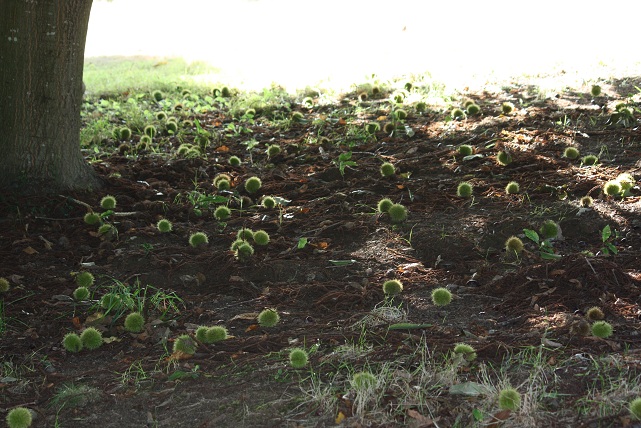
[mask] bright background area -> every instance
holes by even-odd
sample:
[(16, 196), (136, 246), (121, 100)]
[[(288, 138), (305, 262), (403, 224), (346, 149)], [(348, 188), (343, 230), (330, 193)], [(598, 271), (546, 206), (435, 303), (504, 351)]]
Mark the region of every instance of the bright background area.
[(341, 87), (364, 80), (365, 76), (374, 73), (383, 78), (428, 71), (437, 79), (454, 86), (477, 86), (489, 79), (503, 79), (511, 75), (535, 74), (563, 70), (568, 83), (613, 75), (639, 75), (641, 56), (636, 33), (641, 15), (641, 1), (584, 1), (564, 0), (514, 1), (342, 0), (117, 0), (109, 2), (95, 0), (93, 5), (86, 48), (86, 57), (121, 55), (180, 56), (189, 61), (204, 60), (222, 71), (221, 79), (228, 84), (262, 88), (274, 81), (294, 88), (324, 80)]

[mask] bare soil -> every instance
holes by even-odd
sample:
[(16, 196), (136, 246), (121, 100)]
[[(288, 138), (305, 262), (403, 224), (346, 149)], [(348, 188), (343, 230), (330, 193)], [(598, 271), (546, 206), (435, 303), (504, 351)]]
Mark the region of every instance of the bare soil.
[[(334, 426), (340, 411), (350, 426), (473, 426), (472, 415), (457, 414), (465, 398), (443, 395), (428, 424), (417, 420), (413, 405), (384, 423), (364, 415), (353, 415), (347, 399), (341, 398), (337, 409), (320, 409), (301, 392), (311, 371), (323, 371), (338, 345), (365, 342), (373, 348), (365, 357), (349, 362), (357, 369), (380, 362), (406, 359), (410, 368), (416, 345), (425, 340), (435, 356), (445, 354), (462, 340), (476, 347), (479, 363), (499, 365), (508, 354), (545, 343), (546, 363), (553, 367), (576, 355), (617, 355), (625, 363), (616, 370), (639, 370), (640, 201), (638, 188), (626, 199), (603, 196), (602, 185), (624, 171), (638, 175), (641, 140), (636, 123), (627, 127), (607, 124), (610, 104), (634, 91), (630, 79), (604, 84), (605, 95), (594, 100), (586, 93), (567, 91), (539, 100), (528, 87), (513, 85), (499, 93), (468, 94), (482, 107), (482, 115), (446, 122), (444, 111), (417, 112), (409, 106), (407, 123), (416, 135), (379, 133), (350, 147), (352, 125), (389, 115), (389, 103), (373, 98), (362, 104), (348, 93), (337, 106), (293, 107), (307, 119), (284, 130), (268, 126), (258, 115), (254, 123), (243, 123), (252, 134), (233, 136), (224, 130), (232, 119), (225, 110), (198, 116), (203, 127), (221, 136), (200, 158), (184, 159), (153, 153), (99, 155), (92, 165), (106, 184), (99, 192), (33, 197), (3, 193), (0, 199), (1, 275), (9, 280), (12, 288), (1, 296), (4, 305), (0, 407), (27, 406), (36, 412), (34, 426), (103, 427), (226, 427)], [(147, 323), (142, 334), (127, 333), (113, 315), (94, 321), (98, 299), (117, 281), (135, 289), (162, 290), (183, 299), (176, 311), (145, 308)], [(213, 177), (223, 172), (232, 176), (232, 188), (253, 201), (242, 209), (232, 203), (233, 216), (223, 224), (205, 207), (199, 217), (186, 197), (193, 190), (214, 196)], [(358, 323), (386, 299), (380, 285), (391, 278), (401, 279), (405, 290), (393, 300), (407, 313), (404, 321), (426, 325), (419, 329), (389, 330), (385, 324), (364, 329)], [(199, 325), (225, 325), (233, 337), (217, 345), (200, 344), (192, 357), (171, 355), (174, 338), (193, 333)], [(99, 201), (107, 194), (117, 197), (116, 236), (108, 240), (82, 221), (88, 205), (100, 212)], [(266, 229), (272, 240), (246, 261), (237, 261), (229, 249), (239, 228)], [(536, 229), (548, 218), (558, 222), (563, 235), (552, 242), (560, 260), (544, 260), (522, 229)], [(608, 340), (579, 335), (573, 327), (591, 306), (600, 306), (616, 332)], [(98, 327), (108, 342), (96, 350), (67, 353), (60, 343), (65, 334), (91, 325)], [(571, 409), (590, 386), (568, 370), (558, 370), (556, 408)], [(546, 422), (550, 426), (621, 426), (628, 421), (624, 412), (606, 418), (590, 411)], [(76, 286), (72, 272), (89, 270), (96, 278), (91, 301), (78, 303), (69, 298)], [(376, 212), (377, 203), (384, 196), (405, 205), (410, 213), (405, 223), (392, 224), (387, 215)], [(95, 386), (96, 396), (65, 405), (55, 400), (65, 384)], [(297, 371), (287, 365), (287, 349), (318, 344), (307, 370)], [(568, 144), (599, 156), (599, 166), (585, 167), (561, 155)], [(265, 308), (277, 308), (282, 321), (271, 329), (256, 325), (255, 315)], [(601, 229), (608, 224), (616, 232), (617, 255), (602, 255)], [(509, 257), (503, 248), (506, 238), (520, 234), (527, 247), (519, 259)], [(447, 307), (434, 307), (430, 291), (443, 285), (451, 289), (455, 299)], [(291, 201), (277, 210), (257, 205), (264, 194)], [(264, 183), (258, 194), (248, 195), (241, 184), (255, 174)], [(197, 230), (208, 234), (209, 245), (191, 248), (187, 237)], [(356, 166), (345, 168), (343, 176), (334, 160), (351, 149)], [(464, 161), (456, 150), (461, 143), (474, 145), (479, 158)], [(458, 198), (455, 189), (462, 180), (474, 184), (473, 198)], [(378, 171), (383, 160), (395, 164), (397, 175), (384, 179)], [(320, 127), (313, 121), (341, 109), (349, 113)], [(162, 235), (154, 226), (161, 217), (173, 221), (174, 231)], [(514, 162), (504, 167), (496, 162), (496, 151), (509, 150)], [(266, 144), (280, 143), (282, 153), (269, 159), (264, 151)], [(512, 115), (500, 115), (500, 104), (508, 100), (518, 106)], [(509, 196), (504, 189), (509, 180), (521, 183), (521, 193)], [(242, 143), (253, 137), (261, 144), (250, 155)], [(595, 198), (592, 208), (580, 208), (579, 199), (587, 194)], [(232, 154), (244, 158), (241, 167), (231, 167), (226, 161)], [(330, 142), (316, 144), (319, 134)], [(307, 245), (299, 249), (300, 238), (307, 238)], [(337, 397), (349, 393), (337, 386)]]

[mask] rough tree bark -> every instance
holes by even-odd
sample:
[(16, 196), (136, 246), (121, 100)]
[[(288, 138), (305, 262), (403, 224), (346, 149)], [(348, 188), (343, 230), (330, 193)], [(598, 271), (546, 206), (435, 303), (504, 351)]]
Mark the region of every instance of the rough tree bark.
[(40, 192), (50, 190), (90, 189), (100, 184), (93, 170), (84, 160), (80, 151), (79, 139), (84, 51), (92, 0), (0, 0), (0, 188), (12, 188), (16, 190), (35, 189)]

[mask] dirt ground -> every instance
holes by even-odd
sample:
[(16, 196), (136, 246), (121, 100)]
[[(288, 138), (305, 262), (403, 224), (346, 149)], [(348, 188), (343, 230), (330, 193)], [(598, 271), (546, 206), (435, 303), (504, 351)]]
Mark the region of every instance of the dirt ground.
[[(381, 133), (348, 148), (350, 124), (376, 120), (390, 113), (379, 99), (358, 102), (356, 93), (346, 95), (339, 106), (291, 106), (308, 120), (285, 129), (265, 126), (259, 115), (253, 124), (244, 124), (261, 146), (250, 154), (245, 145), (248, 135), (228, 135), (208, 148), (205, 156), (185, 160), (145, 151), (137, 156), (87, 154), (106, 186), (98, 192), (32, 197), (4, 194), (0, 197), (1, 273), (12, 285), (3, 297), (3, 334), (1, 338), (0, 406), (4, 411), (20, 404), (35, 411), (35, 426), (88, 427), (226, 427), (335, 426), (340, 411), (347, 426), (473, 426), (472, 417), (456, 414), (468, 398), (441, 396), (428, 424), (406, 411), (387, 421), (355, 414), (337, 385), (338, 407), (329, 410), (311, 402), (302, 390), (309, 384), (310, 371), (330, 379), (341, 365), (330, 361), (342, 345), (366, 342), (370, 352), (349, 362), (356, 369), (391, 360), (406, 361), (410, 368), (416, 347), (423, 340), (434, 356), (443, 355), (462, 340), (474, 346), (480, 363), (499, 365), (508, 354), (544, 344), (550, 367), (577, 355), (620, 356), (625, 370), (636, 371), (640, 362), (639, 307), (641, 201), (637, 188), (625, 199), (604, 196), (601, 186), (624, 171), (638, 175), (641, 140), (637, 126), (608, 125), (611, 103), (635, 92), (630, 79), (603, 85), (604, 95), (593, 100), (588, 94), (569, 91), (542, 100), (526, 86), (513, 85), (498, 93), (469, 94), (481, 107), (483, 114), (447, 122), (443, 111), (418, 112), (407, 106), (414, 135)], [(145, 308), (147, 324), (141, 334), (128, 333), (112, 313), (96, 321), (97, 302), (109, 287), (120, 284), (152, 294), (159, 290), (176, 297)], [(187, 195), (196, 190), (205, 196), (218, 194), (211, 181), (219, 173), (227, 173), (239, 195), (252, 198), (251, 206), (233, 205), (232, 217), (221, 224), (206, 205), (198, 217)], [(422, 324), (422, 328), (390, 331), (385, 323), (364, 328), (358, 323), (386, 300), (380, 285), (387, 279), (401, 279), (405, 290), (393, 300), (406, 314), (401, 321)], [(225, 325), (232, 337), (220, 344), (200, 344), (191, 358), (172, 358), (172, 343), (180, 334), (191, 334), (201, 325)], [(82, 221), (88, 205), (97, 211), (102, 196), (115, 195), (117, 236), (107, 239)], [(267, 230), (272, 240), (246, 261), (236, 260), (229, 248), (241, 227)], [(522, 229), (536, 229), (548, 218), (559, 223), (562, 234), (552, 244), (560, 260), (544, 260)], [(107, 341), (98, 350), (69, 353), (60, 345), (64, 335), (92, 324), (100, 330)], [(616, 332), (608, 340), (578, 334), (575, 327), (588, 308), (599, 305)], [(570, 409), (589, 386), (566, 370), (558, 370), (556, 407)], [(548, 426), (622, 426), (625, 412), (605, 417), (589, 412), (547, 421)], [(76, 302), (70, 297), (76, 287), (73, 272), (90, 271), (96, 278), (90, 301)], [(395, 225), (375, 207), (385, 197), (408, 207), (407, 221)], [(293, 346), (313, 347), (308, 370), (289, 369), (286, 352)], [(223, 110), (198, 117), (203, 128), (222, 135), (232, 118)], [(599, 156), (599, 166), (585, 167), (561, 155), (568, 144)], [(601, 232), (606, 225), (617, 231), (617, 255), (603, 256)], [(281, 322), (271, 329), (256, 325), (256, 314), (267, 307), (279, 310)], [(507, 256), (503, 243), (512, 235), (521, 236), (527, 247), (518, 260)], [(455, 294), (452, 304), (435, 308), (429, 296), (435, 287), (447, 287)], [(290, 201), (280, 208), (268, 209), (256, 204), (267, 194)], [(247, 194), (241, 183), (255, 174), (264, 184), (256, 195)], [(210, 239), (205, 247), (189, 247), (189, 233), (204, 231)], [(474, 185), (473, 198), (456, 197), (457, 184), (465, 180)], [(341, 120), (313, 123), (336, 108), (351, 112)], [(355, 166), (347, 166), (342, 176), (335, 160), (350, 149)], [(476, 158), (463, 160), (456, 148), (463, 143), (475, 146)], [(173, 232), (162, 235), (154, 226), (161, 217), (173, 221)], [(398, 173), (389, 179), (378, 172), (383, 160), (394, 164)], [(88, 386), (70, 400), (59, 399), (62, 388)], [(508, 150), (514, 161), (505, 167), (496, 162), (497, 150)], [(513, 115), (500, 115), (500, 104), (508, 100), (517, 105)], [(279, 143), (283, 152), (268, 159), (264, 144)], [(509, 196), (504, 189), (509, 180), (521, 183), (521, 193)], [(587, 195), (594, 197), (594, 206), (582, 209), (578, 200)], [(234, 168), (226, 162), (232, 154), (244, 159), (243, 165)]]

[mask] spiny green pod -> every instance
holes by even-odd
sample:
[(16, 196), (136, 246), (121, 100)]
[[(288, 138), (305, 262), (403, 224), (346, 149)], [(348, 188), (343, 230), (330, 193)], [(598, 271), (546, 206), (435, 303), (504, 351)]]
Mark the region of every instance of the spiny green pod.
[(231, 156), (228, 161), (230, 165), (236, 167), (241, 165), (241, 160), (239, 157), (235, 156)]
[(275, 156), (281, 153), (281, 148), (279, 145), (273, 144), (274, 145), (269, 145), (267, 148), (267, 154), (270, 158)]
[(511, 155), (504, 151), (499, 151), (497, 154), (496, 158), (498, 163), (503, 166), (509, 165), (512, 161), (512, 159)]
[(116, 206), (116, 198), (110, 195), (104, 196), (101, 200), (100, 204), (102, 209), (109, 210), (113, 210)]
[(586, 318), (591, 321), (597, 321), (602, 320), (606, 317), (602, 309), (598, 307), (590, 307), (586, 312)]
[(610, 337), (613, 333), (613, 328), (611, 324), (605, 321), (597, 321), (592, 324), (591, 330), (592, 334), (596, 337), (602, 338), (606, 338)]
[(563, 156), (565, 157), (572, 160), (577, 159), (579, 156), (579, 151), (577, 148), (573, 147), (566, 147)]
[(511, 114), (514, 110), (514, 104), (513, 104), (510, 102), (504, 102), (503, 104), (502, 102), (501, 109), (502, 113), (506, 115)]
[(218, 182), (222, 180), (227, 180), (225, 181), (231, 182), (231, 177), (227, 174), (222, 173), (217, 175), (216, 175), (213, 180), (212, 183), (214, 187), (218, 188)]
[(386, 122), (383, 127), (383, 131), (387, 134), (391, 134), (396, 129), (396, 125), (392, 122)]
[(195, 334), (195, 336), (196, 340), (202, 343), (208, 343), (207, 335), (206, 334), (209, 327), (205, 326), (200, 326), (196, 329)]
[(597, 97), (601, 95), (602, 90), (601, 86), (594, 84), (591, 88), (591, 94), (593, 97)]
[(366, 129), (369, 134), (375, 134), (375, 133), (380, 131), (381, 127), (379, 123), (377, 122), (370, 122), (366, 125)]
[(231, 244), (230, 249), (231, 251), (236, 252), (239, 246), (247, 242), (243, 239), (237, 239)]
[(152, 96), (154, 99), (154, 100), (158, 102), (164, 99), (164, 95), (160, 90), (156, 90), (152, 92)]
[(186, 334), (177, 337), (174, 342), (173, 349), (174, 353), (180, 352), (186, 354), (192, 355), (196, 352), (197, 344), (193, 338)]
[[(215, 209), (214, 213), (214, 217), (218, 220), (220, 221), (224, 221), (228, 219), (231, 215), (231, 210), (226, 206), (220, 206)], [(220, 181), (219, 184), (221, 183)]]
[(641, 420), (641, 398), (636, 398), (629, 403), (628, 409), (632, 417), (637, 420)]
[(225, 327), (221, 326), (213, 326), (208, 328), (205, 334), (206, 338), (205, 343), (215, 343), (227, 340), (229, 336), (228, 331)]
[(454, 119), (461, 119), (465, 118), (465, 112), (460, 108), (455, 108), (451, 111), (450, 116)]
[(505, 245), (506, 252), (509, 254), (514, 254), (518, 255), (519, 254), (523, 251), (524, 247), (524, 245), (521, 239), (515, 236), (511, 236), (506, 240)]
[(290, 364), (293, 368), (298, 369), (302, 368), (306, 366), (308, 362), (308, 356), (307, 352), (303, 349), (299, 348), (295, 348), (290, 351), (289, 356), (289, 360)]
[(0, 277), (0, 293), (4, 293), (8, 291), (10, 287), (10, 283), (9, 282), (6, 278), (2, 277)]
[(29, 428), (32, 424), (33, 417), (30, 410), (24, 407), (15, 407), (7, 413), (6, 421), (8, 428)]
[(551, 220), (547, 220), (543, 222), (543, 223), (539, 231), (544, 239), (558, 238), (560, 231), (560, 226), (555, 221)]
[(471, 183), (467, 182), (460, 182), (457, 188), (457, 196), (465, 198), (470, 198), (473, 192), (473, 187)]
[(78, 273), (75, 278), (78, 286), (88, 288), (92, 286), (94, 282), (94, 276), (90, 272), (84, 271), (79, 273)]
[(424, 112), (427, 108), (427, 104), (424, 102), (418, 102), (416, 105), (416, 111), (419, 112)]
[(257, 230), (259, 231), (254, 232), (253, 237), (254, 242), (258, 245), (259, 245), (263, 246), (268, 244), (270, 240), (270, 236), (269, 235), (266, 231), (262, 230)]
[(621, 185), (618, 181), (614, 180), (610, 180), (605, 183), (603, 187), (604, 194), (608, 196), (618, 196), (622, 191), (622, 189)]
[(83, 348), (83, 344), (81, 339), (79, 335), (75, 333), (67, 333), (64, 337), (62, 343), (66, 351), (74, 353), (80, 352)]
[(593, 155), (587, 155), (583, 157), (581, 162), (583, 166), (592, 166), (597, 164), (599, 160), (597, 156)]
[(206, 234), (202, 232), (196, 232), (192, 234), (191, 234), (189, 238), (189, 243), (193, 248), (203, 245), (208, 244), (208, 238)]
[(445, 306), (452, 302), (452, 295), (450, 291), (443, 287), (441, 287), (433, 290), (431, 294), (432, 302), (437, 306)]
[(402, 109), (399, 109), (394, 112), (394, 113), (397, 120), (404, 120), (406, 119), (408, 115), (407, 111)]
[(126, 127), (121, 127), (119, 130), (120, 139), (124, 140), (128, 140), (131, 138), (132, 134), (132, 132), (130, 128)]
[(172, 231), (173, 226), (172, 224), (169, 220), (165, 219), (162, 219), (157, 222), (156, 226), (158, 230), (162, 233), (167, 233)]
[(357, 393), (365, 391), (374, 389), (377, 385), (378, 382), (376, 376), (369, 372), (365, 371), (363, 372), (355, 373), (351, 381), (351, 385), (357, 392)]
[(101, 218), (99, 214), (92, 212), (87, 212), (83, 218), (84, 222), (89, 225), (93, 225), (98, 224), (101, 220)]
[(470, 344), (460, 343), (454, 346), (453, 352), (456, 354), (462, 355), (465, 360), (469, 362), (473, 361), (477, 358), (477, 354), (475, 350)]
[(167, 114), (163, 111), (161, 111), (156, 113), (156, 118), (157, 120), (162, 122), (167, 120)]
[(276, 206), (276, 202), (274, 198), (270, 196), (266, 196), (262, 199), (261, 204), (264, 208), (271, 209), (275, 207)]
[(458, 147), (458, 152), (463, 156), (469, 156), (473, 154), (475, 152), (474, 151), (473, 147), (469, 145), (463, 144)]
[(291, 113), (291, 120), (294, 122), (300, 122), (304, 119), (304, 115), (300, 112), (296, 111)]
[(262, 184), (261, 180), (257, 177), (254, 176), (247, 179), (244, 186), (246, 191), (251, 194), (256, 192), (261, 188)]
[(231, 97), (231, 90), (227, 87), (226, 86), (221, 89), (220, 94), (222, 97), (227, 98)]
[(257, 320), (260, 326), (265, 327), (272, 327), (276, 325), (280, 321), (280, 317), (278, 313), (275, 309), (265, 309), (258, 315)]
[(82, 301), (86, 300), (89, 296), (89, 292), (88, 288), (83, 286), (79, 286), (74, 290), (73, 295), (74, 300), (78, 301)]
[(383, 213), (387, 213), (394, 203), (390, 199), (386, 198), (382, 198), (378, 203), (377, 208), (379, 212)]
[(594, 202), (593, 198), (590, 196), (583, 196), (580, 200), (580, 205), (583, 207), (587, 208), (592, 206)]
[(521, 404), (521, 398), (520, 394), (516, 389), (509, 387), (502, 389), (499, 393), (499, 408), (502, 410), (509, 410), (514, 411), (518, 410)]
[(253, 240), (254, 237), (254, 233), (251, 229), (247, 228), (241, 228), (237, 233), (237, 239), (244, 240), (244, 241)]
[(383, 289), (384, 294), (389, 295), (395, 295), (401, 293), (403, 289), (403, 285), (401, 281), (397, 280), (388, 280), (384, 282), (382, 287)]
[(389, 177), (395, 174), (396, 171), (394, 165), (388, 162), (386, 162), (382, 164), (380, 168), (380, 172), (383, 177)]
[(128, 314), (124, 322), (124, 327), (126, 331), (134, 333), (138, 333), (143, 330), (145, 321), (143, 316), (138, 312), (133, 312)]
[(166, 131), (170, 134), (176, 134), (178, 129), (178, 126), (176, 122), (171, 121), (167, 121), (166, 123), (165, 121), (165, 127)]
[(515, 181), (514, 181), (507, 183), (505, 190), (507, 194), (515, 194), (519, 193), (520, 189), (520, 188), (519, 184)]
[(157, 134), (157, 130), (155, 126), (153, 125), (146, 125), (143, 131), (145, 135), (146, 135), (153, 139), (156, 135)]
[(103, 295), (100, 301), (100, 304), (102, 308), (109, 311), (113, 309), (117, 310), (122, 307), (122, 300), (120, 296), (114, 293), (108, 293)]
[(248, 242), (244, 241), (238, 245), (235, 252), (236, 257), (241, 261), (245, 261), (249, 259), (254, 253), (254, 248)]
[(0, 293), (4, 293), (8, 291), (10, 289), (10, 285), (9, 281), (5, 278), (4, 277), (0, 277)]
[(480, 108), (477, 104), (471, 103), (473, 104), (468, 105), (466, 109), (467, 114), (471, 116), (476, 115), (480, 113)]
[(391, 219), (392, 223), (401, 223), (407, 219), (407, 209), (401, 204), (396, 203), (389, 207), (387, 212)]
[(88, 327), (81, 333), (80, 337), (83, 347), (89, 350), (93, 350), (98, 348), (102, 345), (103, 341), (101, 332), (96, 329), (92, 327)]

